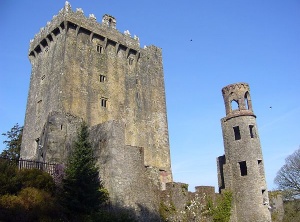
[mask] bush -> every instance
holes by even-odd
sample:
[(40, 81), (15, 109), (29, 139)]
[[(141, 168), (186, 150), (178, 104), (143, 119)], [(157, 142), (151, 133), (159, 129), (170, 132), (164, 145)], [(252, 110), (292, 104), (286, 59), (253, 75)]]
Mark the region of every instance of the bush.
[(48, 192), (32, 187), (28, 187), (23, 189), (16, 195), (7, 194), (0, 197), (0, 220), (7, 221), (42, 221), (46, 220), (48, 221), (56, 218), (57, 219), (59, 218), (60, 206), (56, 205), (56, 201), (54, 197)]
[(21, 188), (21, 184), (18, 178), (18, 168), (17, 168), (15, 163), (11, 161), (4, 159), (0, 159), (0, 195), (9, 194), (16, 194)]
[(49, 174), (38, 169), (23, 169), (18, 172), (18, 178), (21, 184), (21, 187), (24, 188), (31, 187), (43, 190), (49, 192), (53, 194), (55, 190), (55, 184), (53, 178)]
[(217, 201), (216, 205), (214, 207), (213, 204), (210, 200), (208, 203), (209, 209), (210, 209), (208, 215), (212, 216), (214, 222), (229, 222), (231, 214), (232, 202), (232, 193), (229, 191), (225, 191), (222, 195)]

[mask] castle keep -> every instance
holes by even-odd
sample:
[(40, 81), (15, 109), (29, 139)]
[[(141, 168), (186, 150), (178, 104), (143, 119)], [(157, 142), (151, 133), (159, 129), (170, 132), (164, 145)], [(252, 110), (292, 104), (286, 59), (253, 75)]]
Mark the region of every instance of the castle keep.
[[(153, 46), (140, 48), (138, 36), (131, 37), (128, 31), (123, 34), (116, 29), (116, 19), (109, 15), (104, 15), (101, 24), (97, 22), (95, 16), (91, 14), (87, 19), (80, 8), (73, 12), (70, 5), (67, 1), (65, 7), (30, 41), (29, 57), (32, 67), (29, 92), (27, 104), (21, 153), (21, 158), (60, 163), (65, 163), (80, 123), (84, 120), (90, 127), (91, 139), (94, 145), (102, 177), (113, 198), (122, 196), (128, 189), (132, 189), (138, 180), (143, 187), (143, 172), (145, 168), (152, 172), (153, 179), (162, 190), (166, 183), (172, 181), (166, 108), (164, 80), (162, 62), (162, 52), (160, 48)], [(121, 201), (127, 201), (125, 196)]]
[[(30, 42), (29, 57), (32, 68), (20, 158), (45, 162), (65, 164), (80, 126), (84, 120), (89, 127), (90, 136), (102, 180), (109, 193), (112, 206), (133, 209), (139, 221), (159, 221), (162, 214), (170, 221), (189, 221), (196, 218), (192, 213), (190, 217), (182, 213), (191, 207), (194, 200), (201, 199), (202, 207), (208, 196), (215, 200), (214, 187), (197, 186), (195, 193), (188, 192), (187, 184), (173, 182), (172, 176), (170, 154), (162, 57), (162, 50), (154, 45), (140, 48), (138, 36), (130, 36), (129, 30), (121, 34), (116, 28), (117, 21), (113, 16), (104, 15), (100, 24), (94, 15), (84, 16), (82, 9), (73, 10), (67, 1), (64, 7)], [(267, 208), (268, 198), (264, 173), (262, 155), (248, 87), (244, 82), (227, 86), (222, 89), (227, 114), (222, 120), (225, 155), (218, 158), (219, 192), (225, 189), (233, 191), (232, 222), (245, 221), (270, 221), (270, 215)], [(237, 102), (237, 110), (232, 107), (233, 102)], [(253, 215), (257, 216), (261, 219), (251, 220)], [(197, 208), (199, 219), (202, 212)]]

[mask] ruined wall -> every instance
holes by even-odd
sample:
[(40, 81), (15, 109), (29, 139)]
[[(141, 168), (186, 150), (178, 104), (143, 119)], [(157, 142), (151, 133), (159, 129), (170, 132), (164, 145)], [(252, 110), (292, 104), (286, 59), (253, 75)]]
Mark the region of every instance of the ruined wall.
[(269, 191), (270, 209), (272, 217), (272, 221), (275, 222), (279, 222), (283, 221), (284, 215), (284, 208), (283, 197), (281, 191), (277, 190), (278, 191)]
[(140, 221), (155, 221), (159, 220), (158, 205), (159, 207), (159, 187), (155, 186), (149, 179), (144, 165), (143, 148), (130, 146), (125, 145), (125, 124), (121, 121), (110, 121), (93, 127), (92, 126), (90, 135), (97, 159), (97, 165), (99, 166), (101, 178), (110, 195), (110, 199), (113, 207), (120, 206), (123, 208), (134, 209)]
[(166, 184), (166, 190), (161, 191), (160, 209), (160, 214), (163, 221), (202, 221), (208, 222), (212, 221), (212, 217), (208, 213), (207, 205), (208, 201), (213, 201), (211, 202), (215, 204), (216, 199), (219, 195), (215, 193), (215, 188), (210, 186), (199, 186), (195, 187), (195, 192), (188, 192), (188, 184), (171, 182)]

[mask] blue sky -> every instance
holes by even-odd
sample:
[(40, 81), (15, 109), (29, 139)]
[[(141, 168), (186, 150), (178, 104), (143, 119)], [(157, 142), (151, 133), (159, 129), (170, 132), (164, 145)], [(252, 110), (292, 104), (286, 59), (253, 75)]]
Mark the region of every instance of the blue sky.
[[(189, 183), (192, 191), (194, 186), (203, 185), (217, 186), (216, 157), (224, 154), (220, 119), (226, 115), (221, 92), (222, 87), (235, 82), (246, 82), (250, 84), (253, 108), (257, 118), (258, 129), (264, 156), (266, 176), (269, 190), (275, 188), (273, 180), (277, 172), (284, 163), (285, 158), (300, 146), (300, 105), (299, 101), (300, 91), (300, 2), (296, 0), (254, 0), (250, 1), (234, 0), (223, 1), (219, 0), (159, 0), (143, 1), (139, 0), (123, 1), (94, 1), (74, 0), (70, 2), (72, 9), (82, 8), (86, 16), (93, 13), (99, 22), (104, 14), (112, 14), (117, 20), (117, 29), (122, 32), (126, 30), (140, 37), (141, 47), (152, 44), (162, 48), (166, 91), (169, 130), (173, 175), (175, 181)], [(7, 132), (16, 122), (23, 126), (31, 69), (28, 54), (29, 42), (64, 5), (64, 0), (29, 0), (25, 1), (9, 0), (0, 0), (0, 23), (1, 27), (0, 44), (0, 133)], [(4, 148), (2, 142), (5, 138), (0, 136), (0, 150)]]

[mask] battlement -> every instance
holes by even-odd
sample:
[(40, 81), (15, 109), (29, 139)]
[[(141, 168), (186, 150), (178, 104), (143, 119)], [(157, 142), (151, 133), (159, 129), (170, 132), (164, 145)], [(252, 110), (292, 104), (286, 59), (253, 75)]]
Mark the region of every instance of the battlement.
[(236, 84), (231, 84), (226, 86), (222, 88), (222, 92), (223, 96), (225, 93), (225, 95), (237, 90), (239, 91), (243, 90), (241, 91), (249, 91), (250, 89), (249, 90), (249, 85), (246, 83), (234, 83)]
[(237, 116), (245, 116), (249, 115), (254, 116), (252, 108), (252, 104), (250, 94), (250, 89), (248, 84), (246, 83), (234, 83), (236, 84), (231, 84), (222, 88), (222, 93), (225, 105), (226, 113), (226, 119), (231, 118)]
[(41, 52), (46, 49), (49, 44), (53, 41), (61, 34), (67, 32), (69, 27), (71, 26), (76, 29), (76, 34), (82, 31), (89, 34), (91, 42), (93, 38), (104, 39), (105, 45), (109, 42), (119, 47), (125, 47), (128, 52), (132, 51), (136, 55), (140, 50), (139, 38), (137, 36), (131, 37), (131, 36), (128, 30), (123, 33), (119, 32), (116, 28), (116, 20), (113, 16), (105, 14), (102, 19), (102, 23), (98, 23), (94, 14), (90, 14), (88, 18), (84, 15), (82, 8), (77, 8), (75, 12), (72, 9), (70, 4), (66, 2), (64, 7), (59, 11), (58, 15), (54, 15), (52, 21), (48, 22), (46, 26), (40, 29), (39, 33), (35, 35), (34, 39), (30, 40), (29, 55), (35, 57)]

